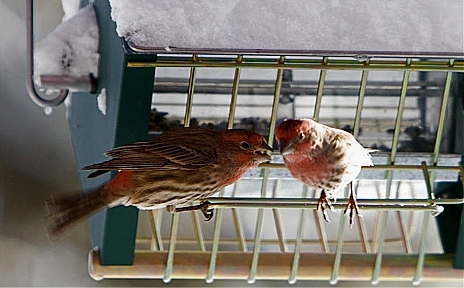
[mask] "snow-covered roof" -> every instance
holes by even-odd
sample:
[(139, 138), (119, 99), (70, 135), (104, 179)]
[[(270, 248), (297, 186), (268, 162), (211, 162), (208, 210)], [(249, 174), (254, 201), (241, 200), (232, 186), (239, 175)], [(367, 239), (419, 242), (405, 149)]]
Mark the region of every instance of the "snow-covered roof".
[[(162, 48), (166, 47), (212, 49), (259, 49), (308, 50), (369, 51), (442, 52), (463, 52), (463, 0), (430, 0), (414, 1), (392, 0), (349, 1), (325, 0), (270, 0), (262, 1), (240, 0), (198, 0), (194, 1), (174, 0), (110, 0), (112, 19), (117, 23), (117, 34), (138, 46)], [(64, 21), (54, 31), (35, 44), (35, 65), (34, 70), (36, 75), (45, 74), (79, 76), (97, 75), (99, 55), (98, 50), (99, 35), (95, 12), (91, 4), (79, 10), (73, 17), (65, 14)], [(64, 11), (74, 11), (76, 1), (63, 1)]]
[(174, 0), (110, 0), (112, 18), (117, 24), (118, 35), (139, 46), (155, 47), (210, 48), (245, 49), (321, 50), (439, 52), (463, 52), (463, 0), (429, 0), (415, 1), (393, 0), (346, 1), (332, 0), (270, 0), (262, 1), (240, 0), (198, 0), (194, 1)]

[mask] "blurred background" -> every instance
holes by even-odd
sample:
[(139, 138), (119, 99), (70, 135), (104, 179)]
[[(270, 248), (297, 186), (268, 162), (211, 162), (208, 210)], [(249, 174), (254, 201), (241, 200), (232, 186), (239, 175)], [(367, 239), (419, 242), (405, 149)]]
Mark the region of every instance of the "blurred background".
[[(66, 116), (66, 107), (62, 105), (54, 109), (50, 115), (46, 115), (43, 110), (31, 101), (27, 95), (25, 82), (26, 64), (26, 11), (24, 1), (10, 0), (0, 0), (0, 73), (0, 263), (0, 286), (166, 286), (161, 280), (106, 280), (97, 282), (90, 278), (87, 271), (87, 255), (91, 248), (87, 224), (79, 226), (57, 242), (48, 242), (43, 223), (45, 217), (43, 203), (52, 194), (62, 194), (79, 190), (77, 171)], [(62, 22), (63, 12), (60, 0), (35, 1), (35, 37), (40, 40)], [(170, 286), (205, 286), (205, 281), (184, 281), (174, 280)], [(259, 281), (252, 286), (262, 287), (279, 286), (289, 286), (285, 281)], [(210, 286), (247, 286), (246, 281), (216, 281)], [(330, 286), (327, 281), (299, 282), (297, 285)], [(341, 282), (334, 286), (371, 286), (367, 283)], [(444, 287), (440, 283), (422, 283), (422, 288), (427, 286)], [(448, 287), (462, 287), (462, 283), (446, 283)], [(398, 283), (382, 283), (382, 286), (398, 287)], [(170, 77), (170, 72), (157, 76)], [(163, 102), (161, 95), (157, 102)], [(172, 110), (171, 115), (175, 116), (176, 112)]]

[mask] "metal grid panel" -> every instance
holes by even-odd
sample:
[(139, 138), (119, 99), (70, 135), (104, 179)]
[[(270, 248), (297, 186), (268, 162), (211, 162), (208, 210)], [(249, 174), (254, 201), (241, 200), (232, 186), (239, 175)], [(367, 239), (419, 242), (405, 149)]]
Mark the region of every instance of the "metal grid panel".
[[(437, 236), (430, 236), (430, 217), (442, 210), (441, 205), (463, 204), (464, 199), (434, 199), (434, 184), (436, 180), (455, 180), (462, 169), (459, 165), (460, 155), (444, 153), (443, 145), (453, 72), (463, 72), (463, 59), (448, 59), (442, 55), (425, 59), (408, 57), (382, 57), (310, 56), (292, 55), (288, 56), (167, 54), (158, 56), (155, 62), (128, 62), (129, 67), (157, 67), (153, 100), (155, 108), (168, 107), (173, 125), (210, 124), (225, 128), (240, 126), (239, 110), (254, 111), (253, 116), (266, 120), (264, 125), (253, 127), (267, 136), (270, 143), (274, 140), (274, 129), (282, 117), (313, 117), (331, 125), (350, 124), (349, 130), (366, 146), (389, 143), (373, 156), (376, 166), (364, 168), (356, 184), (360, 205), (365, 217), (356, 219), (354, 229), (345, 228), (345, 218), (339, 211), (331, 216), (333, 223), (325, 223), (315, 209), (317, 199), (313, 192), (291, 178), (284, 166), (280, 155), (274, 155), (271, 163), (249, 172), (238, 182), (209, 200), (216, 211), (214, 223), (203, 223), (196, 212), (169, 215), (164, 211), (147, 211), (140, 214), (138, 237), (134, 266), (122, 268), (98, 265), (96, 250), (90, 254), (91, 273), (95, 278), (112, 277), (161, 278), (168, 283), (172, 278), (195, 279), (247, 279), (251, 284), (257, 279), (286, 279), (291, 283), (304, 279), (324, 279), (333, 284), (340, 280), (370, 280), (373, 284), (383, 280), (408, 280), (418, 283), (422, 280), (459, 279), (461, 271), (451, 269), (449, 256), (433, 254), (442, 252)], [(417, 153), (405, 152), (406, 128), (413, 125), (427, 127), (428, 136), (419, 138), (432, 144)], [(295, 76), (308, 74), (316, 79), (298, 80), (289, 79), (288, 70)], [(260, 75), (269, 75), (268, 79), (243, 79), (245, 74), (255, 75), (258, 70)], [(343, 208), (347, 201), (339, 198), (335, 205), (337, 209)], [(185, 72), (189, 75), (183, 78), (162, 76)], [(430, 113), (427, 101), (435, 104), (436, 113)], [(354, 72), (360, 80), (344, 79)], [(381, 117), (375, 111), (383, 108), (388, 111)], [(375, 101), (390, 98), (384, 106)], [(388, 133), (380, 133), (387, 127), (392, 127)], [(163, 69), (178, 68), (164, 74)], [(423, 75), (426, 71), (442, 75)], [(218, 69), (226, 70), (225, 74), (217, 73)], [(212, 74), (214, 79), (200, 76)], [(352, 265), (361, 268), (353, 272)], [(409, 135), (412, 142), (419, 139)], [(347, 109), (350, 113), (336, 113)], [(390, 75), (394, 80), (385, 81)], [(194, 116), (198, 122), (190, 122)], [(390, 273), (382, 272), (387, 267)]]

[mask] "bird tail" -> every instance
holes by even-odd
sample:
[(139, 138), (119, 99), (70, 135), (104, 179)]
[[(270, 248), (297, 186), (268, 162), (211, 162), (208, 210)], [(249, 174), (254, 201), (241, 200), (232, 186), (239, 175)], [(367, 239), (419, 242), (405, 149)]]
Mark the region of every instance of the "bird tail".
[(50, 223), (47, 227), (47, 231), (50, 239), (55, 239), (66, 229), (82, 220), (86, 217), (109, 205), (107, 189), (101, 188), (89, 193), (82, 193), (74, 195), (58, 197), (51, 197), (51, 199), (45, 203), (46, 212)]

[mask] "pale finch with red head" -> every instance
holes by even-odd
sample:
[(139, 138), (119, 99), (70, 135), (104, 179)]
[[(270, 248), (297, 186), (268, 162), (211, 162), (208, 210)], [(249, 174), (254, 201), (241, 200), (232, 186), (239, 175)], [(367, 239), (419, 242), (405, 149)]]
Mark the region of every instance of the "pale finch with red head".
[(321, 208), (325, 220), (330, 221), (325, 210), (327, 205), (334, 212), (333, 206), (329, 200), (337, 190), (341, 189), (350, 183), (350, 193), (349, 200), (344, 213), (350, 208), (350, 225), (352, 225), (353, 210), (361, 217), (351, 182), (359, 175), (362, 166), (374, 166), (369, 152), (357, 142), (353, 135), (343, 130), (327, 126), (310, 119), (290, 119), (283, 122), (276, 128), (276, 138), (279, 143), (286, 167), (295, 178), (312, 188), (322, 190), (318, 202), (317, 209)]
[(57, 235), (68, 226), (105, 207), (111, 207), (122, 204), (135, 206), (141, 209), (153, 209), (166, 207), (172, 212), (201, 209), (207, 220), (211, 219), (213, 211), (207, 207), (207, 201), (199, 205), (180, 208), (173, 208), (177, 205), (183, 205), (195, 201), (200, 201), (238, 180), (248, 169), (257, 167), (260, 163), (270, 161), (272, 149), (266, 142), (265, 138), (259, 134), (248, 130), (234, 129), (219, 132), (207, 129), (195, 128), (183, 128), (169, 131), (149, 142), (141, 142), (115, 148), (105, 154), (113, 159), (104, 162), (84, 167), (83, 170), (99, 169), (88, 176), (95, 177), (112, 170), (119, 170), (118, 174), (114, 178), (98, 189), (93, 192), (52, 199), (45, 204), (52, 224), (48, 227), (49, 236), (53, 237)]

